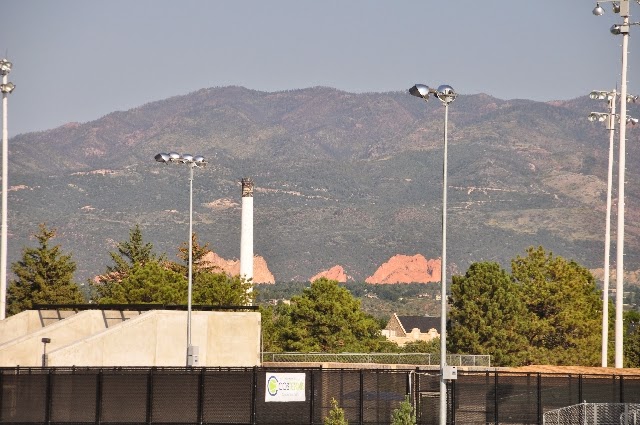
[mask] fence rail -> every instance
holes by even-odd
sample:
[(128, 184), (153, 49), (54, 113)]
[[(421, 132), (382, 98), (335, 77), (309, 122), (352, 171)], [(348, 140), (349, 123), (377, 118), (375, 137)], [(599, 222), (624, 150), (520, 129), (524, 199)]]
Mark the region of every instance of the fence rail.
[[(86, 425), (96, 424), (143, 425), (175, 424), (190, 425), (215, 424), (278, 425), (321, 425), (331, 409), (331, 400), (335, 398), (351, 425), (389, 425), (392, 413), (408, 395), (416, 409), (419, 425), (437, 424), (439, 417), (439, 371), (426, 369), (344, 369), (281, 367), (255, 367), (251, 368), (0, 368), (0, 424), (63, 424)], [(586, 401), (590, 403), (640, 403), (640, 376), (520, 373), (493, 371), (458, 371), (458, 379), (447, 383), (448, 417), (453, 424), (543, 424), (543, 415), (547, 412)], [(296, 389), (295, 397), (287, 403), (287, 390)]]
[[(433, 365), (440, 365), (440, 355), (431, 353), (338, 353), (334, 354), (326, 353), (283, 353), (265, 352), (263, 355), (263, 362), (302, 363), (325, 363), (329, 362), (344, 363), (367, 363), (390, 364)], [(453, 366), (464, 366), (491, 367), (490, 355), (463, 355), (447, 354), (447, 364)]]

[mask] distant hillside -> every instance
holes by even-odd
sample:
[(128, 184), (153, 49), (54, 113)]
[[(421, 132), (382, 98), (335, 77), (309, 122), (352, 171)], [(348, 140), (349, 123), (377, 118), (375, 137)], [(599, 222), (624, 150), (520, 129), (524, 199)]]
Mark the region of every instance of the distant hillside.
[[(396, 253), (439, 259), (441, 243), (442, 149), (443, 108), (436, 100), (426, 103), (403, 92), (354, 94), (323, 87), (268, 93), (237, 87), (210, 88), (111, 114), (84, 124), (71, 123), (45, 132), (24, 134), (10, 139), (10, 261), (16, 261), (40, 221), (59, 229), (58, 241), (77, 261), (79, 281), (103, 271), (116, 242), (126, 240), (130, 227), (139, 222), (145, 238), (171, 258), (188, 235), (188, 168), (155, 163), (154, 154), (171, 150), (204, 155), (211, 162), (207, 168), (194, 170), (194, 231), (223, 258), (239, 258), (240, 222), (240, 177), (251, 176), (255, 181), (255, 253), (265, 259), (276, 281), (302, 281), (339, 263), (355, 281), (362, 281)], [(531, 245), (542, 245), (556, 254), (577, 260), (590, 268), (602, 267), (608, 141), (605, 127), (586, 121), (589, 110), (604, 111), (605, 105), (585, 98), (549, 103), (520, 100), (503, 100), (480, 94), (460, 96), (450, 107), (448, 264), (462, 273), (472, 261), (495, 260), (505, 265)], [(640, 128), (629, 128), (627, 148), (627, 197), (626, 270), (640, 269)], [(639, 106), (631, 105), (630, 115), (640, 116)]]

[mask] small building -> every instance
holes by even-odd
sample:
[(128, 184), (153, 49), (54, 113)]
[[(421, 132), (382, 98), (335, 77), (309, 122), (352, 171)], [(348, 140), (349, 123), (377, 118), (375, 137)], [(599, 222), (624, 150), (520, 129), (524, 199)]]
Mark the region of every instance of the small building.
[(411, 342), (422, 341), (429, 341), (440, 336), (440, 317), (418, 316), (398, 316), (395, 312), (382, 332), (382, 333), (389, 341), (394, 342), (401, 346)]

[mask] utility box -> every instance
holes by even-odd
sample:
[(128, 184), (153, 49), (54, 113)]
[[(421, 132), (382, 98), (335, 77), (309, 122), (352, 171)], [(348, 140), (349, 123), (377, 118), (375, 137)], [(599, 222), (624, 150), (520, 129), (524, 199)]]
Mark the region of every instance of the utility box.
[(199, 347), (197, 346), (189, 345), (187, 351), (187, 366), (198, 366), (199, 364)]
[(443, 373), (443, 379), (448, 380), (456, 380), (457, 378), (457, 367), (453, 366), (444, 366), (442, 373)]

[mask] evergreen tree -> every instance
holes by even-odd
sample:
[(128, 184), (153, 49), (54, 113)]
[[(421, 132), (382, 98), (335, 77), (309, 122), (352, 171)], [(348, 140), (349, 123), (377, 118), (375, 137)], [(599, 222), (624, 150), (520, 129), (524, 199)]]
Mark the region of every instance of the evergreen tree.
[(331, 409), (328, 416), (324, 420), (324, 425), (348, 425), (348, 421), (346, 419), (344, 415), (344, 409), (340, 408), (337, 401), (332, 397), (331, 404), (332, 408)]
[(37, 248), (24, 248), (21, 260), (12, 264), (11, 269), (17, 278), (8, 284), (7, 305), (8, 315), (12, 315), (31, 308), (35, 304), (76, 304), (85, 302), (78, 285), (73, 280), (73, 275), (76, 269), (76, 265), (73, 261), (70, 254), (63, 254), (59, 245), (50, 246), (50, 241), (56, 236), (56, 229), (49, 230), (44, 223), (39, 225), (39, 232), (35, 236), (39, 244)]
[[(208, 272), (215, 273), (219, 267), (206, 262), (204, 258), (211, 250), (208, 242), (201, 246), (198, 241), (195, 231), (192, 235), (192, 272), (194, 275), (201, 272)], [(171, 268), (178, 272), (183, 273), (186, 278), (188, 274), (189, 256), (189, 248), (187, 242), (183, 242), (181, 246), (179, 247), (177, 256), (182, 260), (182, 264), (178, 263), (171, 263)]]
[(128, 271), (126, 276), (118, 282), (110, 285), (102, 285), (97, 288), (100, 295), (98, 302), (102, 304), (134, 304), (145, 303), (175, 305), (187, 303), (187, 281), (182, 275), (164, 267), (157, 261), (149, 261), (144, 264), (136, 264)]
[(560, 257), (554, 257), (551, 251), (547, 254), (542, 247), (535, 248), (530, 247), (525, 257), (518, 256), (512, 263), (512, 276), (521, 289), (522, 297), (527, 309), (531, 313), (528, 317), (528, 328), (526, 332), (530, 348), (527, 362), (541, 364), (574, 365), (594, 366), (600, 364), (601, 346), (602, 306), (600, 294), (596, 286), (594, 277), (586, 268)]
[(117, 251), (109, 253), (114, 265), (107, 266), (105, 273), (96, 277), (96, 281), (90, 281), (92, 288), (92, 300), (105, 304), (104, 298), (112, 300), (120, 297), (121, 292), (114, 288), (124, 279), (136, 270), (151, 262), (161, 263), (164, 259), (153, 253), (153, 244), (144, 242), (140, 227), (137, 223), (129, 232), (129, 240), (116, 244)]
[(417, 420), (416, 418), (415, 411), (410, 401), (409, 396), (406, 396), (404, 401), (402, 401), (399, 407), (392, 412), (391, 419), (391, 425), (415, 425)]
[(249, 305), (253, 302), (254, 294), (251, 283), (237, 275), (235, 276), (230, 276), (224, 273), (216, 273), (201, 271), (193, 276), (192, 288), (193, 302), (196, 304), (226, 306), (238, 306)]
[(360, 305), (360, 301), (355, 298), (344, 288), (340, 286), (337, 281), (322, 278), (313, 282), (310, 288), (306, 288), (301, 296), (294, 296), (291, 300), (290, 322), (291, 326), (283, 331), (284, 351), (293, 351), (308, 352), (312, 351), (331, 352), (366, 352), (377, 351), (386, 340), (381, 334), (376, 320), (362, 311)]
[[(192, 233), (192, 264), (193, 303), (202, 305), (235, 306), (248, 305), (253, 302), (255, 295), (252, 290), (252, 283), (239, 276), (230, 276), (223, 272), (215, 270), (220, 268), (207, 262), (203, 259), (210, 251), (208, 243), (200, 245), (196, 234)], [(188, 280), (189, 248), (186, 242), (179, 247), (177, 256), (182, 260), (182, 264), (178, 263), (169, 263), (169, 268), (181, 274)]]
[(124, 278), (133, 267), (137, 265), (145, 265), (148, 261), (162, 260), (153, 253), (153, 244), (144, 242), (141, 229), (138, 223), (129, 231), (129, 240), (124, 242), (119, 242), (116, 247), (118, 251), (109, 253), (114, 265), (108, 266), (105, 275), (99, 277), (100, 280), (111, 280)]
[(624, 313), (624, 326), (625, 330), (623, 351), (624, 359), (624, 367), (633, 368), (640, 368), (640, 312), (636, 311), (628, 311)]
[(519, 288), (512, 280), (508, 273), (496, 263), (473, 263), (464, 276), (452, 276), (450, 304), (451, 308), (449, 315), (451, 329), (448, 336), (448, 347), (453, 353), (491, 355), (493, 363), (499, 366), (512, 366), (521, 364), (527, 349), (527, 340), (523, 334), (528, 314), (520, 296)]

